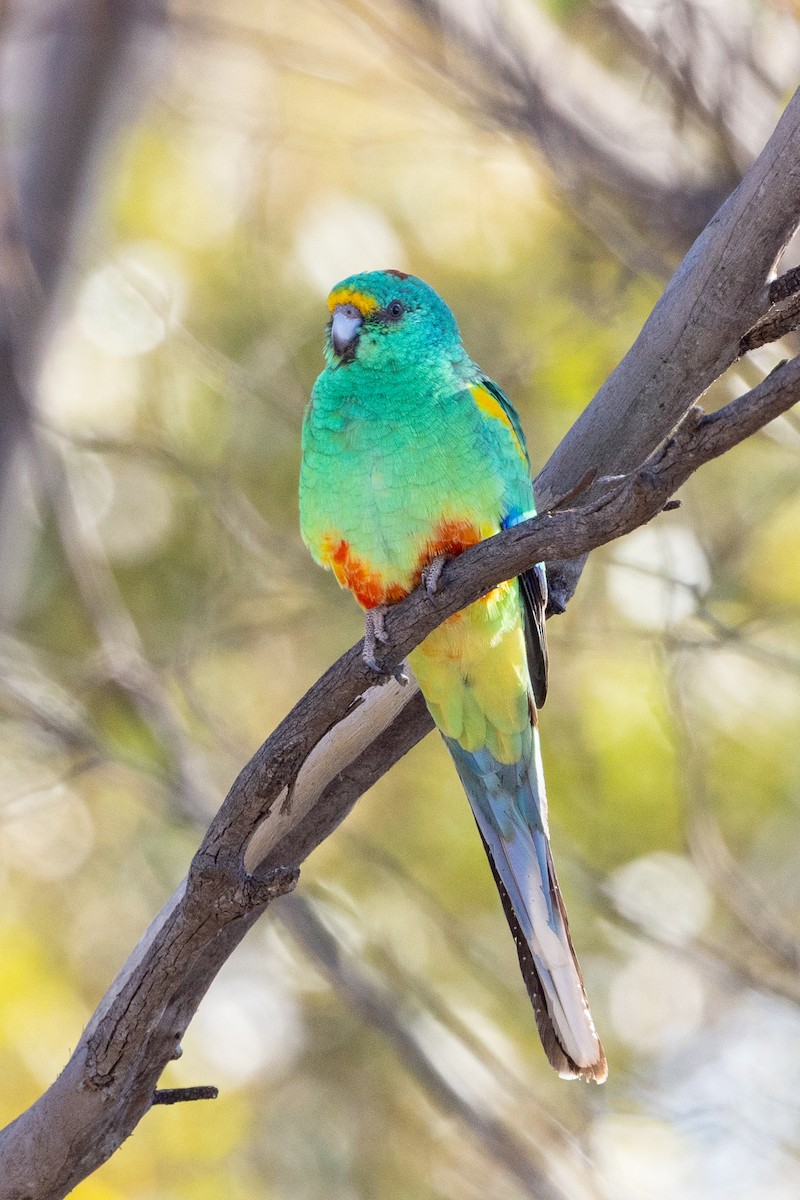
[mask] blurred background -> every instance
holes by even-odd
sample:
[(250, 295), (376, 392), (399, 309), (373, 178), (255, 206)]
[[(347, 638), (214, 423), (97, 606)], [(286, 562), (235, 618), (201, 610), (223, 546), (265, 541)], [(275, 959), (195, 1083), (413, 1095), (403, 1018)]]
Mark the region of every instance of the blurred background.
[[(200, 834), (240, 767), (308, 685), (362, 633), (358, 608), (308, 557), (298, 536), (296, 491), (302, 409), (320, 367), (327, 290), (350, 271), (391, 266), (421, 274), (452, 304), (471, 354), (519, 406), (535, 466), (541, 465), (631, 343), (679, 258), (761, 149), (798, 77), (800, 12), (794, 0), (335, 0), (11, 1), (0, 10), (0, 715), (0, 1122), (9, 1121), (54, 1079), (115, 972), (186, 870)], [(73, 1192), (79, 1200), (546, 1198), (550, 1200), (794, 1200), (800, 1190), (800, 419), (791, 413), (691, 480), (681, 510), (593, 555), (568, 614), (549, 623), (553, 685), (541, 722), (556, 860), (611, 1076), (604, 1088), (564, 1084), (546, 1066), (501, 909), (469, 811), (443, 746), (431, 735), (384, 779), (305, 866), (298, 894), (274, 906), (212, 985), (164, 1085), (218, 1084), (219, 1100), (152, 1111), (111, 1161)], [(706, 398), (715, 405), (748, 388), (794, 346), (756, 351)]]

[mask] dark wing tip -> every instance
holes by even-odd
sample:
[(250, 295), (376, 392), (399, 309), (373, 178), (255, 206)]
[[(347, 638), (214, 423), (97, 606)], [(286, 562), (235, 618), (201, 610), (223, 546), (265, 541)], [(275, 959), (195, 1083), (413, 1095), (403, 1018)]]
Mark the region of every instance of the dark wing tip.
[(549, 661), (545, 625), (545, 616), (547, 605), (547, 586), (544, 568), (540, 563), (519, 576), (520, 592), (523, 604), (525, 641), (529, 672), (534, 700), (537, 708), (541, 708), (546, 700), (548, 685)]

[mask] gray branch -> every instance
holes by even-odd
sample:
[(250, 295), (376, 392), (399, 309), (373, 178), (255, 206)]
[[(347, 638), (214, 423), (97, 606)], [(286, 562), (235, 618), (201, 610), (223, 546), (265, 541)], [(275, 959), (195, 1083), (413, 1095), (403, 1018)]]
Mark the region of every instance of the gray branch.
[[(218, 969), (267, 905), (295, 885), (298, 864), (336, 826), (358, 797), (431, 727), (417, 688), (391, 681), (379, 686), (362, 661), (360, 643), (328, 670), (244, 767), (206, 834), (184, 882), (151, 925), (98, 1008), (66, 1068), (41, 1099), (0, 1134), (0, 1200), (57, 1200), (110, 1156), (153, 1104), (158, 1079)], [(384, 665), (390, 670), (443, 619), (536, 561), (573, 559), (653, 518), (692, 471), (745, 439), (800, 399), (800, 359), (783, 365), (752, 391), (709, 416), (696, 409), (675, 429), (700, 394), (738, 355), (742, 337), (770, 308), (768, 277), (800, 217), (800, 93), (796, 94), (757, 163), (695, 244), (629, 353), (551, 459), (538, 483), (538, 494), (553, 511), (476, 546), (446, 566), (435, 602), (417, 591), (391, 611), (387, 625), (393, 641)], [(581, 507), (565, 510), (552, 504), (585, 480), (587, 474), (623, 476), (586, 494)]]

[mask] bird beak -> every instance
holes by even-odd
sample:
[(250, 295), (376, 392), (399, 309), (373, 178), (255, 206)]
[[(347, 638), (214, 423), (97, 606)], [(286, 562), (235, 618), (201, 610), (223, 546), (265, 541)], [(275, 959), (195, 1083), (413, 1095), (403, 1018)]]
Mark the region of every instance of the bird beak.
[(363, 323), (363, 316), (352, 302), (335, 306), (331, 324), (331, 339), (334, 351), (338, 356), (342, 356), (354, 344)]

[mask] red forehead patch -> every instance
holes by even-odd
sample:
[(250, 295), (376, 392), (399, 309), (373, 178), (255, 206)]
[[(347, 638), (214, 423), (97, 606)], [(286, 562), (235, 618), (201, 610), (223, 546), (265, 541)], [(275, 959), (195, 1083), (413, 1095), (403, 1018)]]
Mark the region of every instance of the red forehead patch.
[(396, 269), (387, 269), (383, 273), (399, 278), (397, 279), (404, 280), (410, 276), (408, 274)]

